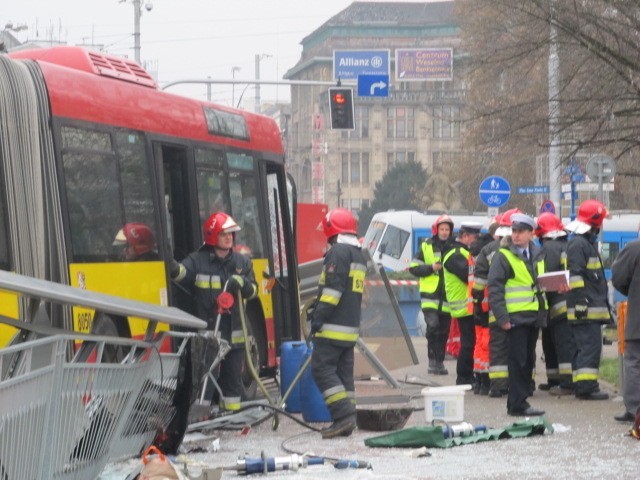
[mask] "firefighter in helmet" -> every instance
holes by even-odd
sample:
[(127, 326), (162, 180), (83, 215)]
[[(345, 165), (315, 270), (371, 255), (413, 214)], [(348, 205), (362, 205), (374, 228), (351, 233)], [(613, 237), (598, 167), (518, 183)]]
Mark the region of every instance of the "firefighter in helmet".
[(157, 251), (153, 232), (145, 223), (127, 223), (118, 231), (112, 245), (118, 247), (123, 247), (122, 256), (127, 261), (148, 261), (159, 260), (159, 256)]
[[(537, 386), (542, 390), (547, 390), (554, 395), (560, 395), (573, 394), (572, 369), (572, 362), (576, 349), (572, 330), (567, 320), (567, 314), (566, 291), (547, 291), (546, 295), (549, 309), (547, 325), (542, 331), (542, 345), (544, 354), (547, 378), (547, 383)], [(541, 252), (540, 256), (545, 262), (545, 272), (551, 272), (568, 270), (567, 253), (568, 238), (561, 219), (551, 212), (544, 212), (538, 218), (535, 233), (541, 244)]]
[[(203, 226), (203, 245), (179, 263), (174, 260), (171, 265), (170, 274), (173, 280), (193, 291), (197, 316), (206, 321), (209, 329), (214, 329), (218, 312), (216, 300), (219, 294), (225, 290), (236, 296), (238, 291), (246, 301), (257, 296), (257, 287), (250, 259), (243, 255), (234, 251), (234, 234), (241, 229), (230, 215), (222, 212), (216, 212), (207, 219)], [(240, 409), (242, 392), (242, 366), (244, 355), (244, 337), (239, 315), (239, 306), (237, 302), (230, 310), (222, 314), (219, 329), (222, 338), (228, 342), (231, 348), (222, 361), (218, 381), (223, 396), (220, 400), (220, 408), (233, 411)]]
[(507, 333), (497, 324), (496, 319), (491, 310), (491, 306), (488, 302), (488, 278), (490, 266), (495, 253), (500, 249), (501, 238), (511, 235), (511, 215), (522, 212), (517, 207), (506, 211), (502, 214), (498, 222), (498, 227), (495, 232), (496, 240), (485, 246), (478, 257), (475, 272), (474, 299), (481, 303), (486, 301), (488, 309), (489, 343), (489, 396), (493, 398), (499, 398), (507, 394), (509, 381), (508, 372), (508, 362)]
[(426, 335), (428, 350), (428, 374), (445, 375), (449, 373), (444, 365), (445, 351), (451, 320), (450, 310), (446, 298), (442, 260), (451, 244), (454, 222), (448, 215), (444, 214), (437, 217), (432, 226), (432, 237), (425, 240), (410, 265), (409, 272), (419, 278), (419, 286), (421, 301), (421, 307), (427, 327)]
[(588, 400), (608, 400), (608, 394), (599, 390), (598, 376), (602, 347), (602, 325), (612, 322), (611, 314), (608, 302), (608, 287), (601, 258), (597, 246), (598, 235), (604, 220), (608, 213), (606, 207), (599, 200), (589, 199), (580, 204), (576, 220), (566, 225), (566, 230), (574, 233), (567, 246), (567, 257), (570, 274), (570, 290), (567, 296), (567, 317), (572, 329), (577, 349), (572, 366), (573, 370), (574, 391), (577, 398)]
[(442, 263), (444, 274), (446, 297), (450, 308), (451, 316), (457, 319), (460, 330), (461, 346), (456, 366), (456, 385), (468, 384), (472, 385), (474, 381), (473, 362), (473, 354), (475, 343), (475, 328), (473, 314), (473, 300), (469, 286), (473, 273), (473, 259), (470, 253), (470, 247), (480, 234), (482, 225), (476, 222), (462, 222), (458, 234), (448, 251), (443, 257)]
[(321, 432), (323, 438), (333, 438), (339, 436), (349, 436), (356, 427), (355, 391), (354, 376), (354, 347), (359, 335), (359, 329), (361, 317), (361, 304), (366, 272), (366, 261), (357, 237), (357, 221), (350, 211), (342, 208), (337, 208), (327, 213), (322, 222), (323, 230), (329, 244), (329, 249), (325, 256), (318, 286), (318, 293), (313, 311), (308, 314), (314, 345), (312, 356), (312, 373), (331, 415), (333, 423)]

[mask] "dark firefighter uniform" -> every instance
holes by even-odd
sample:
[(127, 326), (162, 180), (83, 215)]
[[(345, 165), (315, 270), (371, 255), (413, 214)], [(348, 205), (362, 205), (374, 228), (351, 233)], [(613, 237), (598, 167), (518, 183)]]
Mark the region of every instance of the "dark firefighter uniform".
[(488, 273), (491, 259), (498, 245), (492, 250), (488, 247), (496, 242), (491, 234), (483, 234), (471, 247), (471, 254), (475, 257), (474, 280), (472, 288), (475, 329), (476, 338), (473, 357), (475, 379), (473, 393), (488, 395), (490, 384), (489, 369), (490, 365), (489, 344), (489, 311), (487, 281)]
[[(546, 312), (546, 302), (536, 283), (536, 274), (544, 272), (544, 262), (539, 262), (534, 266), (531, 260), (537, 253), (537, 249), (531, 241), (528, 246), (527, 260), (508, 236), (501, 240), (501, 247), (494, 256), (490, 268), (488, 281), (490, 306), (498, 325), (511, 324), (511, 328), (507, 330), (509, 386), (507, 404), (508, 414), (517, 415), (532, 410), (527, 400), (531, 392), (531, 382), (535, 358), (535, 343), (537, 339), (537, 327), (544, 323)], [(535, 411), (534, 415), (541, 412)]]
[[(572, 362), (576, 349), (572, 331), (567, 319), (567, 294), (554, 291), (546, 292), (549, 313), (547, 325), (542, 334), (542, 342), (545, 359), (546, 371), (549, 387), (558, 386), (564, 389), (572, 389)], [(539, 259), (545, 262), (545, 272), (551, 272), (567, 270), (568, 266), (566, 249), (568, 244), (566, 236), (554, 239), (550, 238), (541, 238), (542, 245)]]
[(473, 368), (473, 353), (475, 342), (475, 329), (471, 305), (473, 300), (469, 293), (468, 286), (471, 273), (470, 251), (466, 245), (456, 240), (452, 244), (451, 248), (444, 257), (443, 262), (445, 281), (446, 296), (449, 304), (451, 316), (457, 319), (460, 329), (461, 345), (456, 367), (456, 384), (473, 384), (474, 379)]
[(429, 367), (430, 373), (445, 373), (444, 363), (446, 344), (449, 333), (451, 318), (446, 298), (443, 270), (434, 271), (432, 264), (441, 263), (444, 251), (448, 246), (450, 242), (440, 240), (437, 235), (423, 242), (420, 250), (412, 261), (409, 269), (410, 273), (419, 278), (419, 286), (422, 309), (427, 328), (426, 334), (428, 351)]
[(569, 241), (567, 248), (567, 257), (570, 274), (570, 283), (571, 289), (567, 295), (567, 317), (573, 332), (577, 350), (573, 362), (573, 373), (574, 391), (577, 397), (588, 399), (594, 398), (600, 393), (598, 381), (598, 377), (602, 346), (602, 334), (601, 325), (611, 322), (611, 316), (608, 305), (608, 288), (600, 256), (596, 246), (597, 234), (593, 232), (589, 232), (582, 234), (576, 234)]
[[(179, 265), (179, 270), (173, 279), (183, 285), (192, 289), (196, 306), (196, 315), (206, 321), (210, 330), (214, 330), (217, 313), (217, 298), (230, 278), (235, 275), (242, 276), (243, 283), (239, 290), (244, 299), (254, 298), (257, 294), (257, 287), (250, 259), (231, 250), (224, 259), (216, 255), (211, 247), (206, 245), (187, 256)], [(241, 406), (242, 382), (241, 377), (244, 354), (244, 338), (239, 315), (238, 305), (234, 304), (230, 313), (222, 313), (219, 330), (221, 338), (229, 342), (231, 349), (221, 364), (218, 382), (224, 396), (220, 404), (227, 410), (238, 410)]]
[(485, 301), (488, 305), (487, 322), (489, 329), (489, 367), (488, 372), (490, 384), (489, 396), (500, 397), (508, 392), (508, 354), (507, 333), (497, 324), (495, 316), (491, 310), (488, 297), (488, 279), (491, 263), (495, 254), (499, 250), (501, 239), (498, 238), (483, 247), (476, 261), (474, 289), (474, 301), (482, 306)]
[(319, 281), (319, 290), (316, 305), (312, 315), (312, 332), (315, 332), (312, 360), (312, 374), (334, 421), (355, 416), (354, 351), (355, 343), (358, 339), (361, 315), (361, 304), (366, 272), (366, 262), (356, 235), (338, 235), (336, 243), (331, 246), (324, 259), (322, 272)]

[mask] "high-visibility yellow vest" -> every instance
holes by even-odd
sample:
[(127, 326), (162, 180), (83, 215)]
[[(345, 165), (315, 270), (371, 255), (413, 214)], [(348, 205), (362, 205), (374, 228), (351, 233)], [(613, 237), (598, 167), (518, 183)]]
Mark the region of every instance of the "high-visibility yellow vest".
[[(538, 311), (540, 307), (540, 303), (536, 294), (539, 291), (531, 274), (527, 268), (526, 263), (507, 248), (501, 248), (501, 250), (514, 272), (514, 277), (508, 279), (505, 285), (505, 302), (508, 313), (514, 313), (528, 311)], [(544, 273), (544, 261), (538, 261), (536, 265), (538, 273)]]
[[(437, 310), (440, 308), (444, 313), (449, 311), (446, 299), (441, 299), (439, 294), (436, 293), (441, 277), (441, 271), (438, 271), (419, 279), (419, 288), (421, 295), (421, 309), (432, 309)], [(423, 255), (423, 261), (421, 262), (416, 260), (411, 263), (411, 267), (417, 266), (422, 264), (431, 265), (441, 261), (441, 251), (435, 250), (433, 244), (426, 241), (422, 243), (421, 248)]]
[[(468, 293), (468, 286), (467, 282), (463, 282), (459, 277), (444, 268), (445, 287), (447, 299), (451, 314), (451, 316), (457, 318), (469, 316), (467, 304), (474, 302), (472, 298)], [(462, 254), (468, 262), (471, 253), (465, 248), (457, 247), (450, 250), (445, 256), (443, 260), (443, 266), (453, 254), (458, 253)]]

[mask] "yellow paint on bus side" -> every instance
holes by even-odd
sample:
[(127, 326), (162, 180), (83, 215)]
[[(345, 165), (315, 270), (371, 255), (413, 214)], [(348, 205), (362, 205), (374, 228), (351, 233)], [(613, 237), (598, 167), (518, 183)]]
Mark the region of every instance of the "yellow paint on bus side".
[[(160, 261), (147, 262), (88, 263), (80, 264), (73, 264), (69, 265), (70, 275), (70, 284), (75, 287), (164, 306), (168, 305), (166, 278), (164, 262)], [(90, 332), (94, 312), (90, 309), (75, 307), (73, 311), (73, 321), (75, 329), (82, 332)], [(130, 317), (131, 335), (136, 336), (143, 335), (146, 329), (147, 322), (135, 317)], [(167, 324), (160, 324), (160, 330), (168, 330)]]
[[(14, 293), (0, 290), (0, 314), (12, 319), (19, 320), (19, 309), (18, 296)], [(0, 348), (6, 346), (16, 333), (17, 329), (6, 325), (0, 324)]]
[(269, 271), (268, 263), (267, 259), (261, 258), (255, 258), (257, 259), (252, 259), (254, 274), (258, 288), (258, 294), (263, 310), (265, 319), (273, 317), (273, 305), (271, 293), (267, 288), (268, 279), (264, 277), (264, 272)]

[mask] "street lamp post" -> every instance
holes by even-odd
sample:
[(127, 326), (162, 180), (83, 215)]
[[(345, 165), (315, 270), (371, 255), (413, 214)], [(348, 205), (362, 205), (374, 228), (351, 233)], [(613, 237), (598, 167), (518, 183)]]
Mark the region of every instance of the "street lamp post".
[[(235, 101), (235, 82), (233, 82), (232, 85), (232, 107), (236, 108)], [(241, 68), (237, 66), (233, 66), (231, 70), (232, 75), (232, 79), (235, 80), (235, 75)]]
[[(264, 54), (255, 54), (255, 77), (256, 81), (260, 81), (260, 61), (263, 59), (272, 57), (272, 55), (263, 53)], [(255, 91), (255, 112), (260, 114), (260, 84), (256, 82)]]
[[(142, 0), (132, 0), (134, 8), (134, 58), (137, 63), (141, 65), (141, 52), (140, 29), (140, 23), (142, 12)], [(151, 11), (153, 8), (153, 4), (150, 0), (146, 0), (144, 5), (147, 11)], [(128, 0), (120, 0), (120, 3), (126, 2)]]

